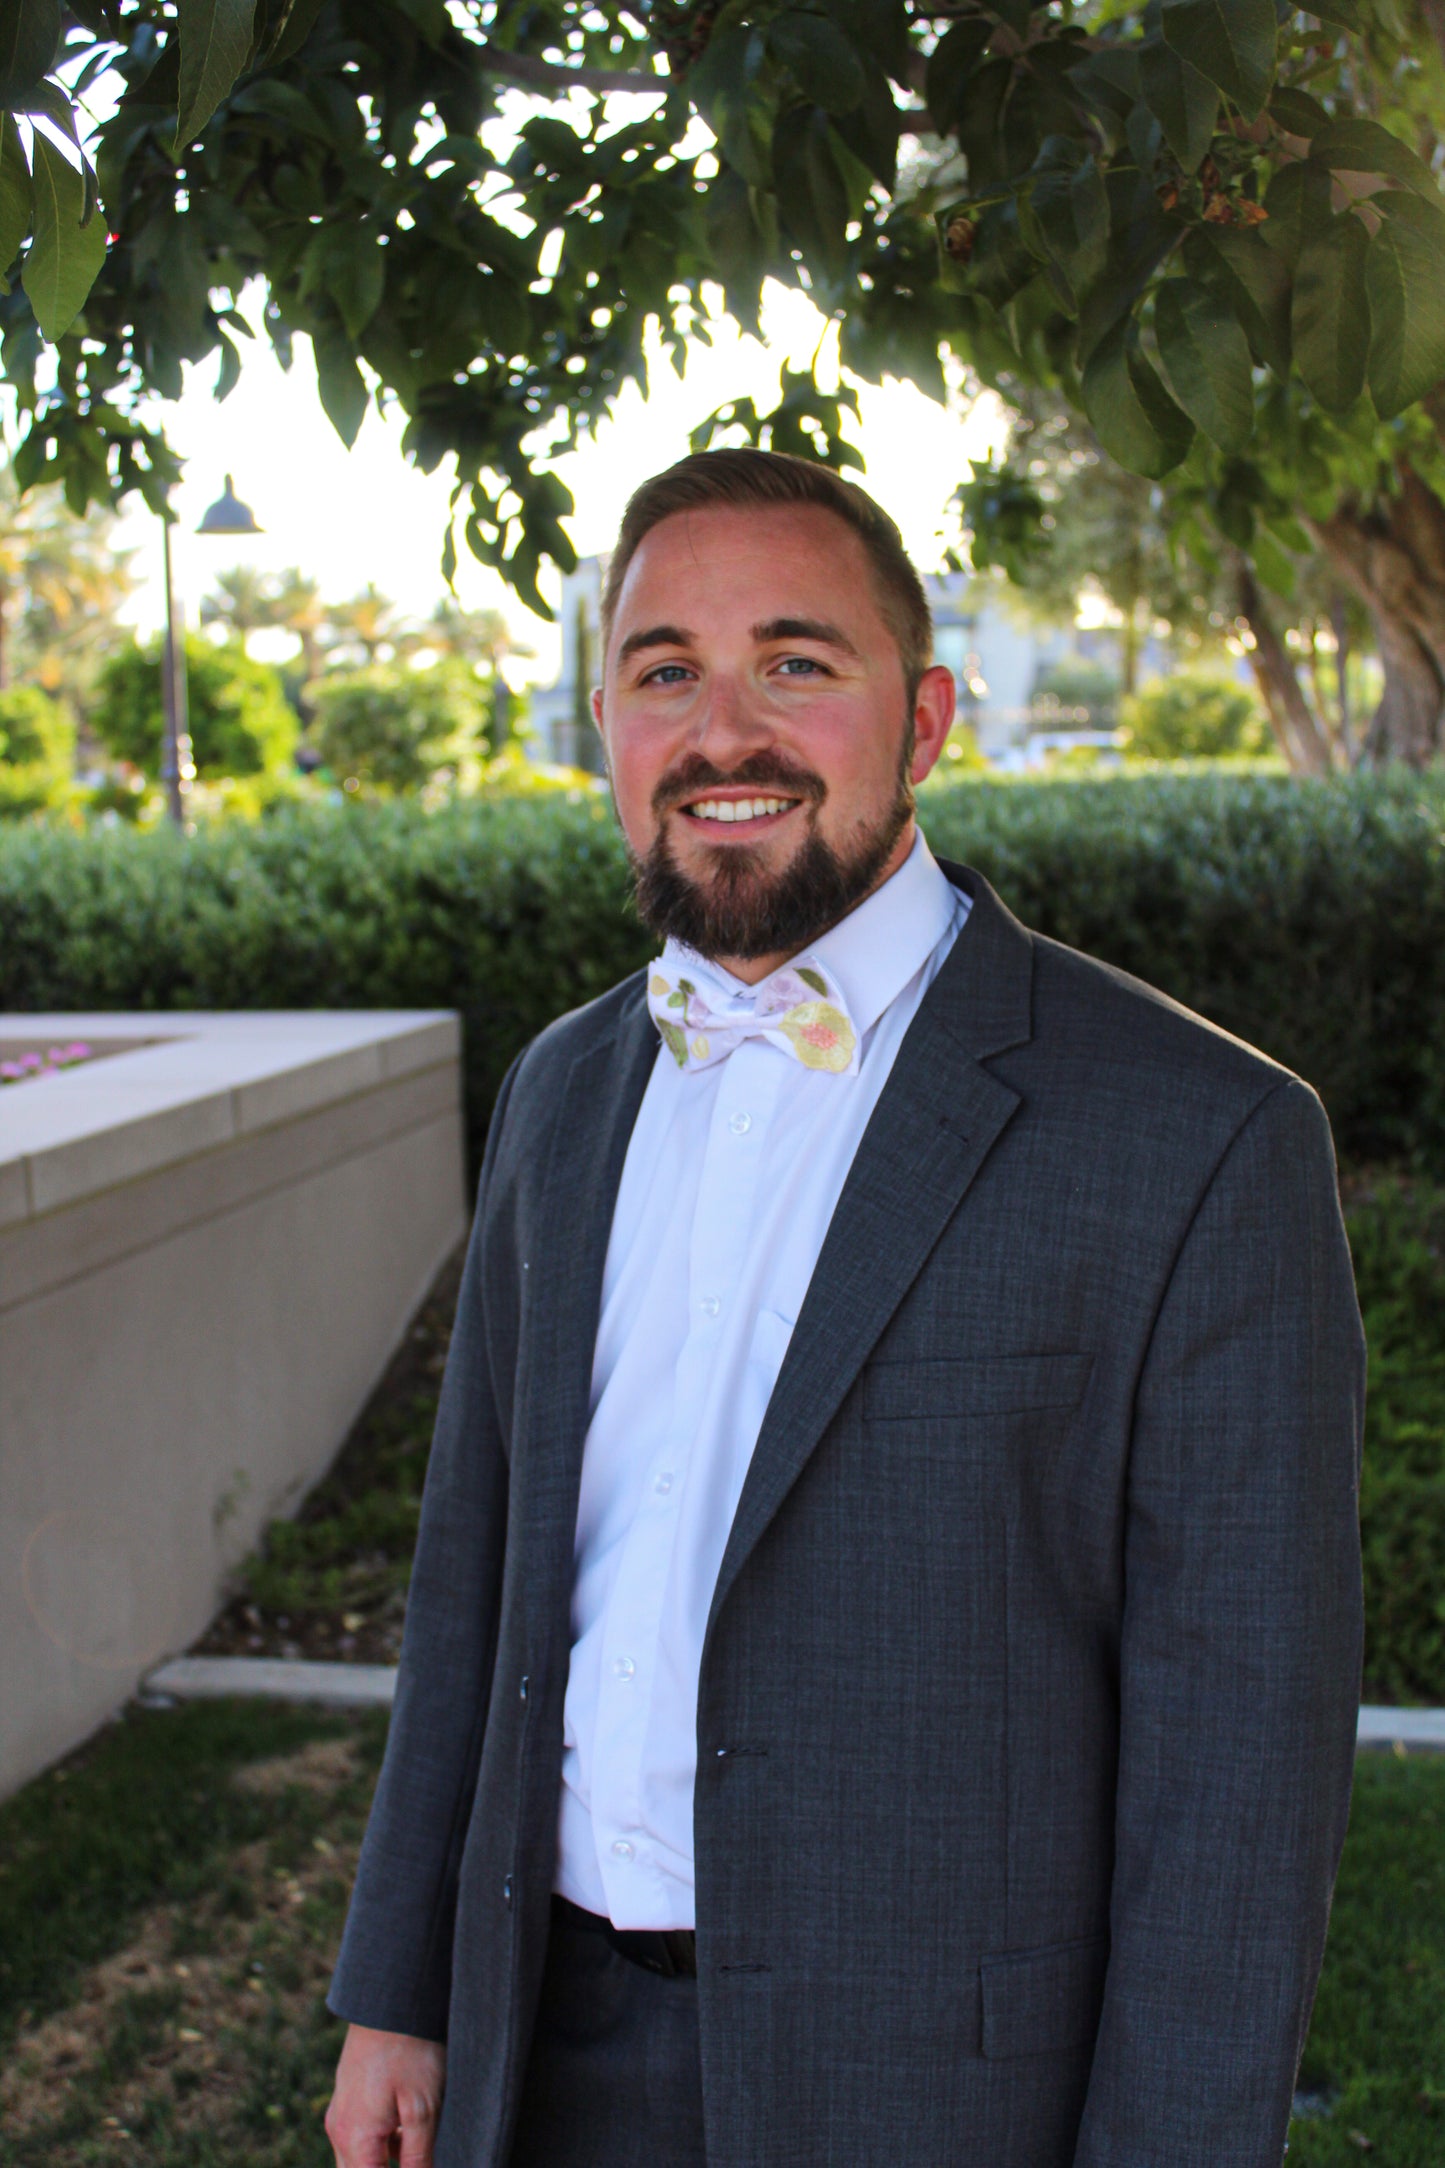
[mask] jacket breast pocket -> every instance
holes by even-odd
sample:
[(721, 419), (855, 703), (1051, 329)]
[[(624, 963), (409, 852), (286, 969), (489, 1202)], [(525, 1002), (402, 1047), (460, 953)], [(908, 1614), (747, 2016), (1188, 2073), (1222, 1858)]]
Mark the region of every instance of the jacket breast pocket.
[(1091, 2046), (1097, 2031), (1109, 1951), (1107, 1934), (1037, 1948), (986, 1955), (981, 1962), (982, 2055), (989, 2060), (1064, 2052)]
[(1021, 1353), (987, 1358), (902, 1358), (873, 1362), (863, 1374), (863, 1415), (869, 1422), (990, 1417), (1072, 1408), (1081, 1400), (1092, 1366), (1092, 1357), (1085, 1352)]

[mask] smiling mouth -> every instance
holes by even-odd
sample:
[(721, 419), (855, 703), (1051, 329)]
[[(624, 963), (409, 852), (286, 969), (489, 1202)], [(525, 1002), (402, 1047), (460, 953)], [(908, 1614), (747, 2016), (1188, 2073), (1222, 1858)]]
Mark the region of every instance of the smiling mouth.
[(796, 808), (803, 801), (795, 796), (759, 795), (753, 797), (734, 799), (701, 797), (679, 808), (692, 821), (729, 824), (754, 823), (779, 816)]

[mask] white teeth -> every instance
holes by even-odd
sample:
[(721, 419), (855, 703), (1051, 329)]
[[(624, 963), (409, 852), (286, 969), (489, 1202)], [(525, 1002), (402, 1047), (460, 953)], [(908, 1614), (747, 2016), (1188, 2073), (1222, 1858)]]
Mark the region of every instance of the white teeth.
[(689, 809), (694, 817), (725, 822), (751, 819), (781, 812), (796, 804), (795, 800), (779, 798), (760, 798), (752, 800), (728, 801), (697, 801)]

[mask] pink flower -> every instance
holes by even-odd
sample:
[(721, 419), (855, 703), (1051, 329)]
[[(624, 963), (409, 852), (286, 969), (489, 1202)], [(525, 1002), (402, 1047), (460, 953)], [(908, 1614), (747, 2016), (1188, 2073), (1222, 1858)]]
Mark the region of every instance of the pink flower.
[(828, 1051), (835, 1047), (839, 1042), (837, 1033), (827, 1026), (820, 1023), (812, 1023), (801, 1027), (799, 1035), (805, 1042), (822, 1051)]

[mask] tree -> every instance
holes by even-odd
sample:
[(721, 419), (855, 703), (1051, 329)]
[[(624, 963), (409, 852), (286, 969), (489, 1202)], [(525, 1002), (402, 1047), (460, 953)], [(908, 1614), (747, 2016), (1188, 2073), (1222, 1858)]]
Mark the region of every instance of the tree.
[[(1445, 99), (1431, 13), (1403, 21), (1391, 0), (1319, 0), (1325, 13), (1277, 12), (1273, 0), (936, 0), (911, 12), (901, 0), (662, 0), (644, 12), (593, 0), (199, 0), (174, 14), (156, 0), (90, 0), (61, 36), (56, 0), (11, 0), (20, 30), (9, 51), (3, 145), (0, 251), (19, 271), (0, 310), (5, 368), (29, 427), (16, 459), (23, 480), (59, 476), (78, 505), (137, 486), (159, 505), (175, 466), (138, 401), (179, 392), (182, 364), (214, 357), (222, 396), (237, 378), (243, 289), (262, 280), (264, 329), (285, 361), (299, 332), (310, 336), (323, 406), (349, 443), (372, 397), (406, 412), (405, 449), (425, 470), (456, 463), (447, 577), (460, 539), (537, 607), (540, 566), (573, 564), (552, 455), (601, 419), (624, 384), (643, 380), (648, 319), (678, 353), (703, 321), (709, 280), (750, 327), (766, 277), (805, 287), (839, 326), (842, 361), (856, 376), (908, 375), (942, 398), (949, 356), (1016, 403), (1042, 385), (1087, 415), (1105, 452), (1132, 472), (1164, 478), (1181, 546), (1234, 570), (1243, 608), (1310, 549), (1324, 550), (1372, 611), (1387, 681), (1369, 744), (1421, 761), (1445, 740), (1445, 477), (1432, 397), (1445, 371), (1445, 208), (1430, 165)], [(733, 401), (703, 428), (847, 462), (848, 387), (829, 395), (801, 371), (769, 415)], [(126, 85), (112, 116), (86, 139), (98, 168), (75, 171), (69, 82), (110, 61)], [(510, 133), (499, 124), (499, 94), (522, 85), (548, 103)]]
[(14, 817), (41, 810), (60, 801), (71, 783), (75, 745), (75, 725), (61, 705), (36, 686), (26, 685), (0, 690), (0, 817)]
[(376, 664), (358, 671), (328, 673), (312, 689), (317, 708), (316, 741), (325, 763), (348, 791), (391, 795), (421, 789), (449, 770), (453, 778), (478, 751), (484, 723), (484, 690), (472, 672), (454, 665), (440, 664), (423, 670)]
[(214, 591), (201, 602), (200, 619), (202, 625), (220, 625), (244, 648), (251, 632), (272, 628), (277, 622), (275, 584), (268, 575), (250, 566), (239, 565), (217, 574)]
[[(185, 643), (190, 730), (197, 773), (203, 779), (284, 774), (293, 762), (298, 722), (274, 670), (249, 658), (238, 645), (219, 647), (201, 636), (188, 636)], [(113, 658), (103, 669), (90, 721), (109, 752), (154, 776), (159, 772), (162, 738), (161, 642), (157, 638), (145, 646), (134, 645)]]
[(325, 607), (328, 658), (358, 658), (369, 669), (384, 657), (396, 662), (418, 644), (414, 630), (406, 624), (397, 606), (370, 582), (362, 592), (347, 601)]
[(9, 467), (0, 468), (0, 689), (18, 681), (34, 680), (48, 694), (65, 699), (74, 717), (81, 712), (100, 660), (119, 643), (116, 612), (133, 588), (129, 552), (116, 550), (113, 517), (100, 507), (81, 517), (70, 511), (57, 489), (37, 489), (22, 497)]

